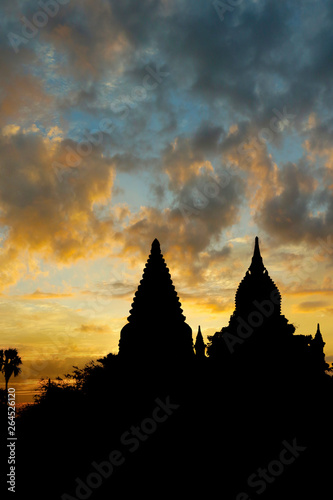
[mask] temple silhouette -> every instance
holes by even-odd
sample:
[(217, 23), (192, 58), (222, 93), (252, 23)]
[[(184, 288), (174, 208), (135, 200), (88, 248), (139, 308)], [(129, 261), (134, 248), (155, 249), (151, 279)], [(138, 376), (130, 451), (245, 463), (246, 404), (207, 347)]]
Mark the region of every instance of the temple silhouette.
[[(228, 324), (209, 338), (205, 345), (200, 325), (194, 343), (191, 330), (185, 322), (180, 303), (161, 252), (159, 242), (155, 239), (126, 324), (121, 331), (118, 358), (125, 364), (129, 383), (136, 377), (151, 396), (164, 389), (183, 408), (174, 419), (174, 425), (164, 436), (163, 446), (159, 441), (146, 462), (139, 464), (133, 477), (148, 481), (153, 473), (157, 483), (170, 486), (170, 494), (177, 488), (186, 493), (209, 493), (213, 499), (218, 488), (229, 498), (239, 498), (239, 492), (248, 490), (248, 498), (256, 498), (246, 481), (251, 471), (274, 458), (280, 445), (286, 438), (298, 440), (308, 452), (294, 467), (292, 477), (288, 474), (274, 484), (262, 498), (297, 498), (307, 492), (321, 499), (320, 492), (328, 491), (330, 461), (326, 459), (324, 440), (332, 444), (332, 436), (327, 426), (321, 426), (322, 416), (332, 390), (324, 350), (325, 343), (318, 324), (316, 334), (295, 334), (295, 328), (282, 313), (282, 300), (280, 292), (264, 265), (259, 246), (259, 238), (255, 237), (252, 260), (236, 291), (235, 307)], [(184, 463), (191, 474), (186, 478)]]
[(182, 313), (181, 305), (170, 276), (169, 270), (161, 253), (159, 241), (155, 239), (152, 244), (151, 251), (139, 286), (134, 298), (127, 324), (122, 328), (119, 343), (119, 357), (132, 361), (139, 359), (145, 362), (150, 361), (174, 363), (173, 362), (183, 362), (193, 357), (193, 349), (192, 330), (185, 321), (185, 317)]
[(238, 286), (235, 298), (235, 308), (228, 325), (209, 338), (210, 342), (208, 349), (209, 356), (219, 362), (223, 362), (226, 367), (237, 364), (237, 369), (241, 369), (249, 374), (261, 374), (263, 370), (270, 371), (274, 370), (281, 375), (290, 376), (302, 371), (310, 376), (324, 374), (328, 367), (324, 358), (324, 344), (319, 325), (314, 338), (310, 335), (295, 335), (295, 328), (281, 312), (281, 295), (276, 285), (273, 281), (264, 265), (259, 246), (259, 238), (256, 236), (252, 261), (243, 279)]
[[(312, 375), (324, 374), (328, 367), (324, 354), (324, 342), (318, 325), (314, 338), (310, 335), (295, 335), (295, 328), (281, 312), (281, 294), (264, 265), (259, 246), (259, 238), (256, 236), (252, 259), (249, 267), (236, 292), (235, 301), (235, 309), (230, 318), (229, 324), (208, 338), (209, 342), (207, 353), (211, 361), (218, 363), (223, 370), (235, 368), (252, 375), (261, 374), (263, 369), (273, 369), (286, 376), (292, 371), (302, 370)], [(138, 288), (135, 294), (127, 324), (121, 330), (119, 345), (119, 357), (130, 362), (140, 360), (145, 363), (185, 363), (193, 358), (204, 360), (206, 348), (200, 326), (193, 346), (192, 331), (186, 322), (177, 293), (161, 251), (159, 241), (155, 239)]]

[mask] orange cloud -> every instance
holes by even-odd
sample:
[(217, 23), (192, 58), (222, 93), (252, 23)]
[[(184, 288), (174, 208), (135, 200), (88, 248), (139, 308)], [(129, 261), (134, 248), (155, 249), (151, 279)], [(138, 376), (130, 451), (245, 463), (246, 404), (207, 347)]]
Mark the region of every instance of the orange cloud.
[[(100, 219), (98, 211), (99, 207), (109, 202), (114, 179), (114, 168), (110, 161), (102, 156), (102, 151), (93, 147), (89, 157), (81, 159), (80, 165), (74, 168), (68, 165), (68, 151), (74, 150), (77, 145), (71, 141), (60, 141), (50, 144), (37, 135), (17, 133), (0, 139), (0, 150), (1, 154), (0, 165), (0, 225), (7, 229), (3, 236), (3, 245), (0, 251), (0, 263), (3, 270), (0, 274), (0, 286), (4, 287), (15, 282), (25, 272), (24, 257), (25, 252), (38, 255), (43, 258), (61, 263), (70, 263), (82, 258), (88, 258), (109, 252), (113, 237), (113, 222), (111, 217)], [(54, 167), (63, 161), (60, 170)]]
[(235, 303), (234, 302), (233, 295), (231, 292), (229, 298), (216, 298), (212, 296), (204, 297), (196, 297), (184, 292), (180, 294), (182, 299), (183, 306), (189, 309), (193, 309), (197, 312), (209, 315), (212, 314), (219, 314), (226, 313), (231, 314), (234, 310)]
[(315, 312), (313, 311), (327, 310), (327, 308), (328, 302), (324, 301), (307, 301), (294, 305), (294, 307), (293, 308), (295, 312), (308, 313)]
[(285, 287), (281, 286), (280, 288), (282, 293), (285, 295), (294, 296), (300, 296), (321, 295), (325, 296), (329, 295), (333, 295), (333, 290), (331, 289), (311, 289), (307, 288), (301, 289), (292, 290), (287, 287)]
[(72, 72), (77, 79), (97, 80), (112, 64), (113, 75), (121, 72), (123, 67), (123, 59), (131, 47), (130, 38), (118, 23), (111, 6), (107, 3), (100, 3), (97, 9), (95, 1), (87, 0), (81, 6), (82, 13), (89, 22), (85, 29), (80, 26), (80, 22), (74, 21), (72, 15), (77, 19), (77, 14), (74, 5), (68, 4), (66, 8), (66, 16), (67, 22), (62, 18), (55, 19), (53, 30), (45, 30), (40, 33), (41, 39), (52, 45), (59, 53), (65, 53), (69, 61), (69, 66), (59, 68), (59, 71), (64, 73)]
[(109, 333), (113, 330), (107, 325), (84, 324), (83, 324), (79, 327), (74, 330), (84, 333)]
[(191, 143), (190, 139), (185, 137), (177, 137), (174, 141), (165, 148), (162, 160), (163, 162), (165, 172), (168, 176), (171, 189), (181, 188), (190, 180), (198, 175), (201, 169), (212, 173), (215, 171), (209, 161), (206, 161), (202, 153), (194, 150)]
[(73, 293), (61, 293), (43, 292), (38, 289), (35, 292), (21, 296), (20, 295), (20, 299), (35, 300), (43, 299), (64, 298), (73, 297)]

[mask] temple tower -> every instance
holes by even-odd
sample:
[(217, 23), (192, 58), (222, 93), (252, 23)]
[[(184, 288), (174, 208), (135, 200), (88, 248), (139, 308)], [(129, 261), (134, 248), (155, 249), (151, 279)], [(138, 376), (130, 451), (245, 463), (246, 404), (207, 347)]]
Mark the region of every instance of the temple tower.
[(152, 243), (151, 251), (142, 276), (138, 289), (135, 294), (127, 324), (121, 330), (119, 346), (119, 356), (124, 359), (149, 362), (162, 362), (185, 361), (193, 357), (193, 349), (192, 330), (185, 321), (185, 317), (182, 313), (181, 305), (170, 276), (169, 270), (162, 255), (159, 242), (156, 238)]
[(196, 341), (194, 345), (196, 355), (196, 359), (203, 359), (206, 357), (205, 354), (206, 345), (204, 342), (200, 326), (198, 328), (198, 332), (196, 337)]
[(322, 336), (319, 323), (317, 325), (317, 330), (315, 335), (313, 339), (310, 344), (310, 350), (311, 354), (310, 357), (311, 363), (311, 367), (317, 375), (323, 375), (329, 367), (325, 360), (325, 356), (324, 349), (325, 343)]
[[(240, 283), (236, 293), (235, 302), (235, 315), (240, 315), (245, 319), (253, 311), (260, 310), (262, 301), (266, 301), (262, 307), (267, 309), (266, 318), (270, 315), (279, 316), (281, 313), (281, 296), (277, 287), (269, 275), (265, 267), (260, 253), (259, 240), (257, 236), (255, 239), (254, 251), (251, 264), (243, 279)], [(270, 305), (266, 302), (269, 301)]]
[(209, 356), (228, 361), (228, 358), (236, 352), (242, 360), (253, 364), (266, 358), (268, 353), (273, 364), (279, 357), (288, 344), (296, 328), (281, 314), (281, 295), (275, 283), (270, 277), (262, 259), (259, 246), (259, 238), (255, 237), (254, 250), (250, 265), (236, 292), (235, 299), (235, 309), (230, 318), (228, 326), (224, 327), (209, 338), (211, 343), (208, 347)]

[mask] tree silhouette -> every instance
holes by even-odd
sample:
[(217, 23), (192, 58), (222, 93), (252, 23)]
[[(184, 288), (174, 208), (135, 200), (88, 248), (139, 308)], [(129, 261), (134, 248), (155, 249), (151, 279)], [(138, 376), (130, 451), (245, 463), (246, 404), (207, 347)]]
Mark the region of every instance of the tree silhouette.
[(11, 348), (4, 350), (0, 350), (0, 365), (1, 371), (4, 375), (5, 379), (5, 389), (7, 393), (8, 387), (8, 382), (13, 374), (15, 378), (21, 371), (19, 367), (22, 363), (21, 357), (19, 356), (16, 348)]

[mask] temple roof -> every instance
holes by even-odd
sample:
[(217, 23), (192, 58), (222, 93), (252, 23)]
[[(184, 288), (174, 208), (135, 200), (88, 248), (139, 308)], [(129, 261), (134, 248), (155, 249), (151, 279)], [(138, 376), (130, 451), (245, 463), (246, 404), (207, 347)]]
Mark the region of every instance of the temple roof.
[(181, 305), (174, 286), (167, 266), (161, 252), (159, 241), (156, 239), (152, 242), (151, 251), (147, 262), (137, 291), (136, 291), (128, 319), (129, 323), (141, 323), (146, 325), (152, 321), (165, 322), (184, 322), (186, 318), (182, 313)]
[(325, 344), (320, 330), (320, 326), (318, 322), (317, 326), (317, 330), (314, 339), (314, 341), (316, 344), (324, 346)]
[(265, 269), (262, 258), (260, 253), (259, 242), (259, 238), (255, 236), (255, 244), (254, 251), (251, 263), (249, 269), (251, 273), (262, 273), (266, 270)]
[[(252, 309), (253, 309), (253, 301), (271, 300), (271, 294), (275, 292), (281, 305), (281, 296), (277, 287), (269, 275), (264, 265), (259, 246), (259, 237), (255, 238), (254, 250), (251, 263), (247, 272), (240, 284), (236, 293), (235, 301), (236, 303), (236, 311), (239, 313)], [(277, 309), (280, 313), (280, 304)]]
[(143, 272), (142, 278), (134, 297), (127, 324), (122, 328), (119, 343), (119, 354), (124, 357), (152, 362), (154, 360), (158, 362), (162, 360), (175, 361), (181, 359), (190, 359), (193, 354), (192, 330), (185, 322), (185, 318), (167, 266), (161, 252), (159, 241), (155, 239), (152, 244), (151, 251)]
[(196, 342), (195, 345), (197, 345), (201, 344), (205, 345), (204, 342), (202, 334), (200, 325), (199, 324), (198, 331), (196, 338)]

